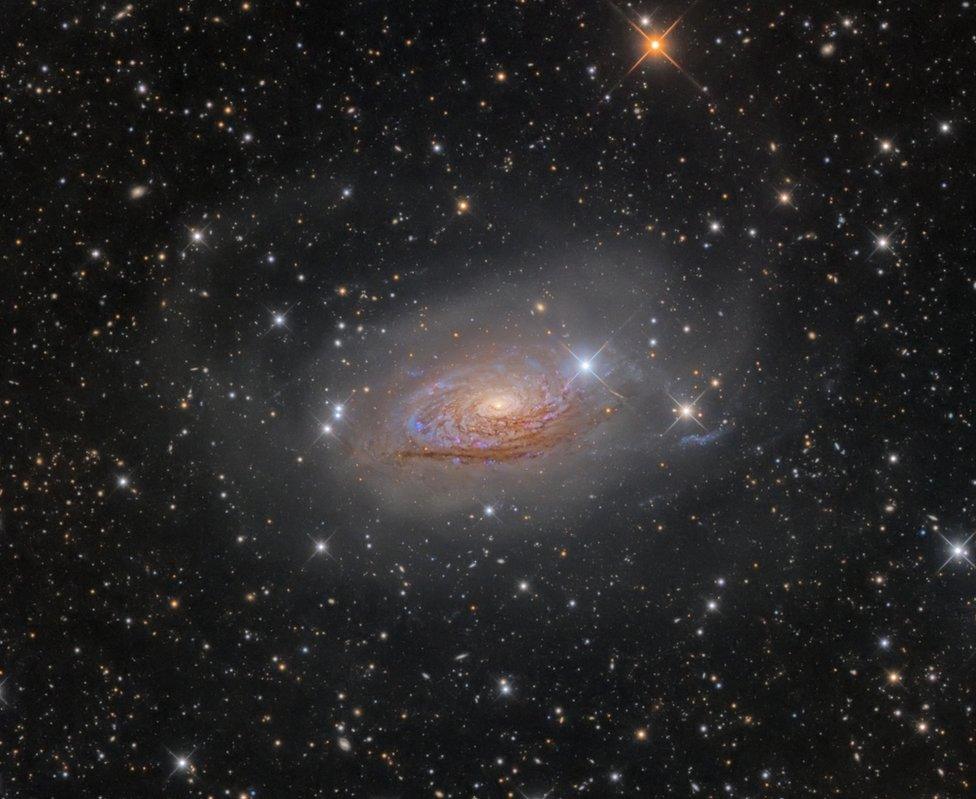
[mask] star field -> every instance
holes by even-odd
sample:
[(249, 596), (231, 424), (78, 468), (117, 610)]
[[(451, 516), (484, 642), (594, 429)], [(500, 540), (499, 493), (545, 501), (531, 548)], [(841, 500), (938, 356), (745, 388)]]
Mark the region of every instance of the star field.
[(970, 3), (819, 3), (383, 2), (54, 3), (38, 0), (6, 7), (0, 61), (4, 195), (0, 208), (0, 797), (506, 797), (968, 797), (976, 794), (976, 519), (972, 416), (974, 324), (973, 8)]

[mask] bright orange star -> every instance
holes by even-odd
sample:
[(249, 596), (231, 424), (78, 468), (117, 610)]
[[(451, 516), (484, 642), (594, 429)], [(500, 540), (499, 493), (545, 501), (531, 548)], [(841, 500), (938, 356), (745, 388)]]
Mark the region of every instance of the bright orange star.
[(649, 34), (638, 24), (628, 17), (626, 17), (628, 23), (644, 40), (644, 51), (627, 72), (626, 75), (630, 75), (646, 60), (651, 57), (663, 57), (683, 74), (700, 90), (705, 91), (703, 87), (670, 55), (666, 48), (667, 38), (676, 28), (684, 17), (684, 13), (678, 17), (660, 34)]

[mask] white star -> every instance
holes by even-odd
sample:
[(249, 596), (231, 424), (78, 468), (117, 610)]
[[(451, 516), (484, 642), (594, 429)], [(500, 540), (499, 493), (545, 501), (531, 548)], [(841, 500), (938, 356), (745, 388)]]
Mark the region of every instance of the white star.
[(707, 428), (700, 420), (695, 412), (697, 404), (704, 396), (707, 391), (707, 389), (690, 403), (682, 403), (669, 394), (669, 397), (676, 406), (674, 410), (677, 415), (674, 421), (664, 432), (664, 435), (671, 430), (676, 424), (683, 419), (689, 419), (695, 422), (700, 427), (707, 432)]
[(312, 539), (310, 535), (309, 537), (313, 544), (312, 552), (305, 563), (306, 567), (310, 561), (319, 556), (324, 555), (331, 559), (335, 560), (330, 550), (329, 544), (335, 534), (334, 532), (326, 538), (322, 539)]
[(976, 567), (976, 563), (971, 560), (967, 548), (968, 543), (976, 536), (976, 533), (973, 533), (961, 543), (953, 542), (949, 541), (942, 533), (939, 533), (940, 537), (950, 546), (950, 555), (938, 570), (940, 573), (952, 560), (960, 560), (964, 561), (971, 566)]
[(167, 751), (173, 759), (174, 765), (173, 770), (169, 773), (167, 780), (171, 778), (178, 772), (187, 772), (193, 769), (193, 767), (191, 759), (195, 749), (188, 754), (176, 754), (167, 748)]

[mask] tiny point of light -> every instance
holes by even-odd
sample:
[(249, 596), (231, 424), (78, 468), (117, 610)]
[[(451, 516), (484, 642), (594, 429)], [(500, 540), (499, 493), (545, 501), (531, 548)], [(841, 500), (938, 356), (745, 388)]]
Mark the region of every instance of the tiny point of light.
[(584, 371), (589, 371), (591, 367), (591, 365), (589, 361), (583, 361), (581, 364), (581, 369)]

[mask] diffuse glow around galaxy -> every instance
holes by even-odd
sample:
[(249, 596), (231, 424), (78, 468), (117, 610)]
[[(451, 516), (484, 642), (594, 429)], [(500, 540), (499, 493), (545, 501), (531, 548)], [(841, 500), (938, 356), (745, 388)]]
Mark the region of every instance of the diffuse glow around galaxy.
[[(667, 313), (665, 282), (611, 266), (560, 287), (552, 272), (544, 278), (474, 285), (450, 298), (390, 320), (362, 358), (368, 367), (360, 386), (340, 386), (330, 393), (347, 399), (334, 402), (318, 456), (333, 479), (365, 494), (393, 514), (431, 519), (493, 503), (546, 510), (571, 509), (626, 481), (639, 482), (653, 474), (662, 460), (686, 459), (687, 437), (692, 433), (697, 450), (717, 443), (734, 426), (725, 411), (721, 370), (742, 351), (732, 335), (714, 336), (694, 355), (689, 327)], [(716, 320), (732, 330), (734, 321), (716, 314)]]

